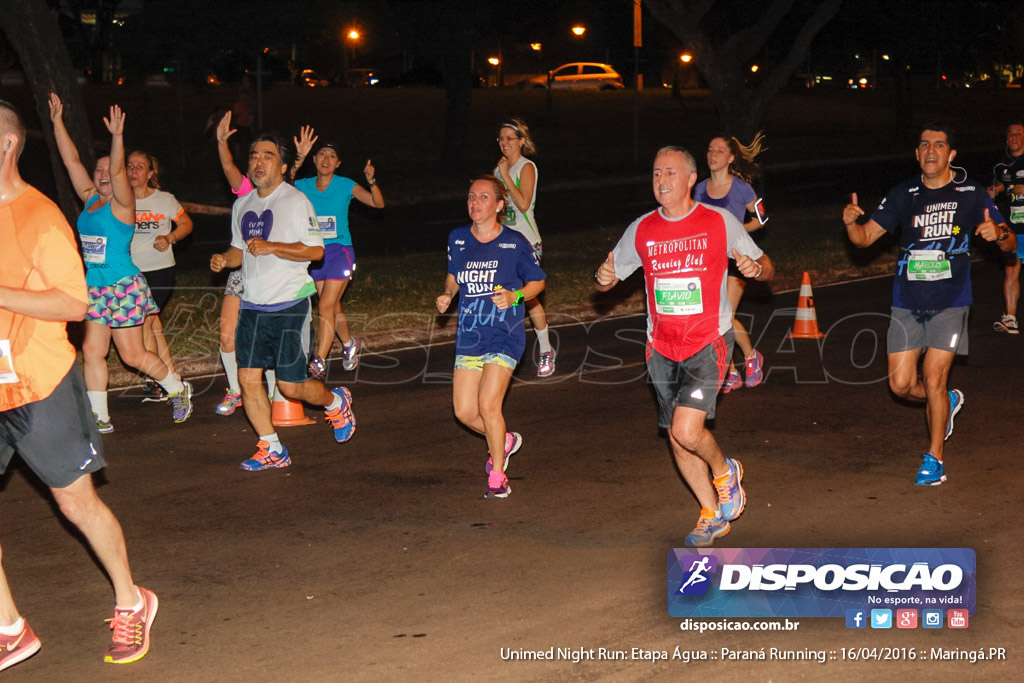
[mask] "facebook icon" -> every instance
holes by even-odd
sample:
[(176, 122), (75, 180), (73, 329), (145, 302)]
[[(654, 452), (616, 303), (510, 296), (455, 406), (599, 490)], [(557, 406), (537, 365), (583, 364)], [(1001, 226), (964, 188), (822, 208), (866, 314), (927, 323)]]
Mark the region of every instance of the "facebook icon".
[(846, 627), (849, 628), (861, 629), (866, 628), (866, 611), (862, 609), (846, 609)]

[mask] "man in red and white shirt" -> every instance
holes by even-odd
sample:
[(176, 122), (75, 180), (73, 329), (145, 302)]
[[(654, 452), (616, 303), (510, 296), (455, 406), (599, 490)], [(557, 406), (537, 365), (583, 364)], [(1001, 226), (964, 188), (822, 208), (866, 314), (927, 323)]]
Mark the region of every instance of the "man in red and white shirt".
[(726, 293), (727, 260), (732, 257), (745, 277), (767, 282), (775, 273), (769, 257), (755, 244), (741, 224), (727, 211), (695, 202), (691, 195), (697, 176), (695, 159), (680, 147), (664, 147), (657, 153), (653, 168), (653, 192), (660, 207), (634, 221), (595, 273), (596, 290), (607, 291), (638, 269), (643, 268), (648, 312), (647, 366), (659, 403), (659, 425), (667, 429), (677, 466), (702, 506), (700, 521), (684, 542), (695, 547), (707, 546), (730, 531), (730, 521), (737, 519), (745, 506), (742, 465), (736, 459), (726, 459), (704, 421), (715, 414), (715, 401), (729, 364), (733, 342), (731, 306)]

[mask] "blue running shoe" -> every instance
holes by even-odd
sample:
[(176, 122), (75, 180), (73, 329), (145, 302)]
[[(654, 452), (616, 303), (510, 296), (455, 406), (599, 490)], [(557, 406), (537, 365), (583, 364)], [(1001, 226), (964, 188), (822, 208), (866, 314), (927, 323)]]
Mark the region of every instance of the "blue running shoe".
[(740, 462), (734, 459), (726, 459), (729, 468), (729, 472), (713, 479), (714, 485), (718, 495), (720, 513), (722, 518), (727, 521), (733, 521), (741, 515), (745, 506), (745, 493), (741, 483), (743, 475), (743, 468)]
[(342, 406), (333, 410), (325, 410), (325, 419), (330, 422), (334, 430), (334, 435), (337, 442), (342, 443), (352, 438), (356, 428), (356, 420), (351, 408), (352, 402), (351, 394), (347, 388), (339, 387), (330, 392), (342, 399)]
[(712, 510), (702, 509), (696, 528), (683, 540), (685, 545), (693, 547), (706, 547), (712, 545), (715, 539), (728, 534), (732, 530), (729, 522)]
[(948, 392), (950, 404), (950, 410), (945, 437), (947, 441), (953, 432), (954, 424), (954, 418), (962, 408), (965, 401), (963, 393), (959, 389), (955, 389)]
[(260, 440), (257, 444), (258, 450), (251, 458), (244, 460), (241, 464), (242, 469), (249, 471), (260, 471), (272, 468), (283, 468), (291, 465), (290, 455), (286, 447), (282, 445), (282, 449), (280, 453), (274, 452), (269, 450), (270, 444), (266, 441)]
[(946, 479), (943, 464), (934, 457), (930, 452), (923, 456), (923, 462), (918, 472), (916, 479), (915, 484), (921, 486), (936, 486), (942, 484)]

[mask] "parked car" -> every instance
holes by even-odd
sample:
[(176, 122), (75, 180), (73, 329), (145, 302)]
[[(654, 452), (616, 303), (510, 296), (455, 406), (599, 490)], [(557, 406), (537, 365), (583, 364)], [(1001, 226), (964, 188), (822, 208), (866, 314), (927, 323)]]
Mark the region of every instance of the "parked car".
[[(615, 90), (624, 88), (621, 76), (608, 64), (581, 62), (576, 62), (563, 65), (550, 72), (552, 88)], [(542, 74), (531, 78), (528, 82), (530, 88), (546, 88), (548, 84), (548, 75)]]
[(329, 81), (321, 76), (311, 69), (303, 69), (297, 78), (297, 85), (308, 87), (328, 87)]

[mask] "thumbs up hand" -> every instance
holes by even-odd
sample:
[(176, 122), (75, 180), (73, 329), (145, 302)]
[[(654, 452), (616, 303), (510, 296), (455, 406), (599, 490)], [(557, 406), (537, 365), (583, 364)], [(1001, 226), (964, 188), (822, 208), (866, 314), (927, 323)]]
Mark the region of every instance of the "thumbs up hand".
[(608, 288), (615, 284), (617, 279), (615, 275), (614, 260), (613, 252), (609, 252), (606, 260), (602, 262), (594, 274), (595, 283), (602, 288)]
[(989, 209), (983, 209), (983, 222), (978, 225), (975, 234), (979, 236), (983, 239), (990, 242), (1005, 239), (1005, 234), (1007, 230), (997, 225), (990, 216)]
[(866, 213), (864, 211), (858, 204), (857, 193), (852, 193), (850, 203), (845, 206), (843, 210), (843, 222), (845, 226), (849, 227), (855, 224), (858, 218)]

